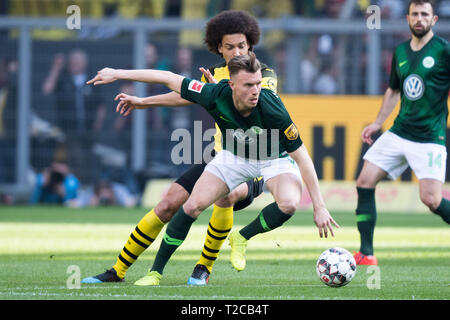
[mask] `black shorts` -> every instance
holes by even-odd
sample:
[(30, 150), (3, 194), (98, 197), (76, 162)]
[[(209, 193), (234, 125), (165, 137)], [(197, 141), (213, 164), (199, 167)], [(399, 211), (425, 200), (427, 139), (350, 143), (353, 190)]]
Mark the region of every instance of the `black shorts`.
[(190, 195), (196, 182), (199, 178), (203, 172), (206, 166), (206, 162), (201, 164), (197, 164), (182, 174), (175, 182), (182, 186)]
[(236, 203), (233, 208), (234, 211), (238, 211), (243, 209), (247, 207), (253, 202), (254, 198), (258, 197), (263, 191), (264, 180), (263, 180), (261, 176), (260, 178), (255, 178), (251, 180), (247, 181), (248, 190), (248, 194), (246, 198)]

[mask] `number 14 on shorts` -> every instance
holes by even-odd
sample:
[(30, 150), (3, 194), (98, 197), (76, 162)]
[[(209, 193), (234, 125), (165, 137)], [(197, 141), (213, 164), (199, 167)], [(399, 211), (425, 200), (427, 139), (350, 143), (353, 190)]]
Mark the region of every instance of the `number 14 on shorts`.
[(442, 154), (440, 153), (437, 154), (432, 152), (428, 152), (428, 166), (431, 168), (436, 167), (441, 168), (442, 166)]

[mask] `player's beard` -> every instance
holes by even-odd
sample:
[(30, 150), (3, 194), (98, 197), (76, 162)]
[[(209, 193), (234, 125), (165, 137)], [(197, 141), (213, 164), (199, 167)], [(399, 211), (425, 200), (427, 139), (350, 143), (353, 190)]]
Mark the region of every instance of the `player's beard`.
[(416, 30), (414, 27), (414, 26), (409, 25), (411, 31), (414, 36), (420, 39), (421, 38), (425, 36), (431, 29), (431, 24), (427, 26), (425, 25), (423, 25), (423, 29)]

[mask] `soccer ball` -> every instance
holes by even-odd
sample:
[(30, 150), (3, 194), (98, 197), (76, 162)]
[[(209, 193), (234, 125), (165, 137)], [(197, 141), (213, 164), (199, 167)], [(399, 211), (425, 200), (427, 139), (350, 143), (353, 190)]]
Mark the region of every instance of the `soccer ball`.
[(356, 263), (352, 255), (346, 249), (340, 248), (329, 248), (322, 253), (319, 257), (316, 264), (316, 271), (318, 276), (322, 282), (331, 287), (340, 287), (349, 283), (353, 278), (356, 272)]

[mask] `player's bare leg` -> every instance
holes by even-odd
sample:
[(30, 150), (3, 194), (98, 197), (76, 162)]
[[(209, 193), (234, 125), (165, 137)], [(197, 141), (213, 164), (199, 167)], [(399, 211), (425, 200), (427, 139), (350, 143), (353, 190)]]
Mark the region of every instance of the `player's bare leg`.
[(375, 165), (368, 161), (365, 161), (362, 169), (357, 181), (357, 189), (358, 199), (356, 213), (357, 226), (360, 234), (360, 251), (354, 253), (355, 260), (357, 264), (370, 265), (377, 265), (377, 260), (374, 255), (373, 246), (374, 229), (375, 229), (377, 215), (375, 199), (375, 187), (379, 181), (386, 177), (387, 173)]
[(442, 197), (442, 182), (434, 179), (420, 179), (419, 182), (419, 188), (420, 198), (423, 203), (430, 209), (430, 211), (440, 216), (446, 223), (450, 224), (450, 201)]
[(189, 194), (184, 187), (183, 188), (180, 184), (173, 182), (166, 193), (160, 202), (156, 205), (154, 209), (155, 213), (162, 222), (166, 223), (171, 220), (173, 216), (179, 209), (187, 200), (189, 198)]
[(280, 226), (290, 218), (295, 212), (300, 203), (302, 188), (299, 178), (289, 173), (283, 173), (272, 178), (266, 181), (266, 185), (276, 201), (270, 204), (263, 209), (256, 219), (240, 230), (232, 232), (229, 238), (231, 249), (230, 260), (234, 268), (239, 271), (244, 270), (246, 265), (246, 251), (247, 241), (254, 236), (258, 234), (270, 231)]
[(187, 282), (190, 285), (205, 285), (209, 282), (209, 277), (212, 271), (213, 266), (219, 254), (221, 247), (228, 236), (231, 230), (233, 223), (233, 208), (234, 204), (246, 198), (248, 194), (248, 186), (246, 182), (240, 185), (227, 195), (216, 201), (213, 207), (213, 211), (210, 219), (203, 247), (200, 258)]
[(127, 271), (138, 258), (154, 241), (159, 234), (162, 228), (173, 216), (188, 198), (190, 194), (180, 184), (173, 182), (161, 201), (141, 219), (125, 243), (123, 248), (117, 258), (116, 264), (110, 269), (103, 273), (96, 276), (83, 279), (83, 283), (118, 282), (123, 280)]
[(165, 266), (174, 252), (183, 242), (186, 238), (192, 224), (197, 218), (203, 210), (207, 208), (217, 200), (229, 192), (228, 188), (224, 182), (216, 176), (209, 172), (204, 171), (196, 183), (190, 197), (174, 216), (168, 225), (160, 247), (155, 258), (153, 265), (147, 275), (135, 282), (136, 285), (144, 286), (151, 285), (159, 285), (163, 272)]

